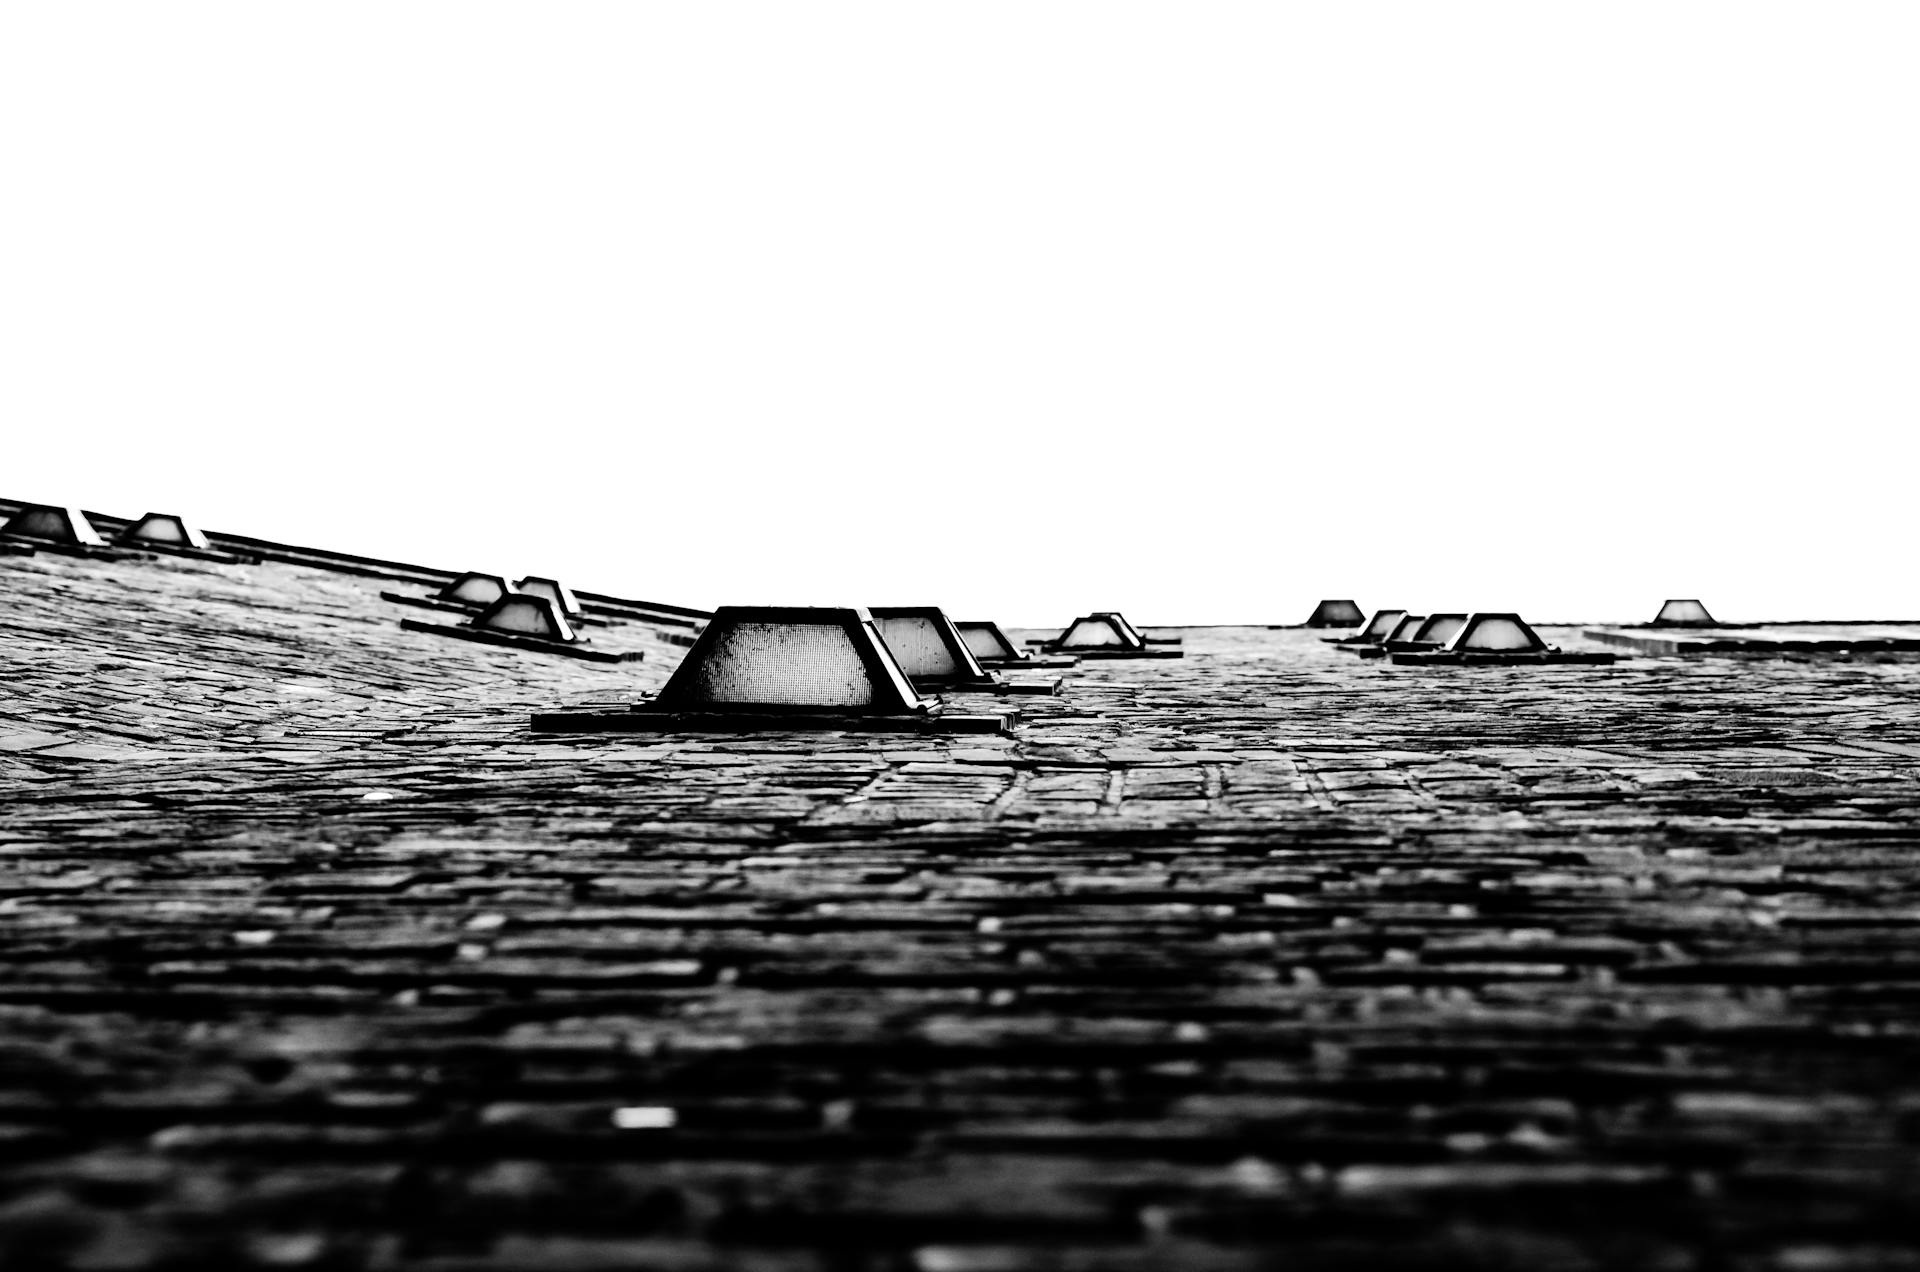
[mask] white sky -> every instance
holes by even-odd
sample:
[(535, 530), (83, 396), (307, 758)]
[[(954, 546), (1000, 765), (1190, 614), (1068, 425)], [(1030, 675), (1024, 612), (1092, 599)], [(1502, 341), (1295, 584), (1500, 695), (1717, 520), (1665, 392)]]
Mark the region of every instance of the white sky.
[(1910, 3), (1098, 4), (261, 4), (9, 4), (0, 23), (0, 495), (120, 512), (179, 511), (209, 528), (457, 567), (559, 574), (577, 586), (683, 603), (941, 604), (957, 617), (1057, 624), (1091, 608), (1120, 608), (1137, 622), (1298, 621), (1322, 595), (1421, 609), (1515, 608), (1536, 619), (1648, 618), (1664, 596), (1700, 596), (1721, 617), (1920, 617), (1913, 514), (1920, 379), (1920, 7)]

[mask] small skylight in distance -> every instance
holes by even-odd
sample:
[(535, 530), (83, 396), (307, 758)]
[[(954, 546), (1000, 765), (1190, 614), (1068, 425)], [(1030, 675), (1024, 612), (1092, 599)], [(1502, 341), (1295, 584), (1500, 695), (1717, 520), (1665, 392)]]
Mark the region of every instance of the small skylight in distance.
[(1411, 638), (1413, 641), (1446, 644), (1456, 635), (1469, 616), (1465, 613), (1455, 612), (1430, 615), (1424, 620)]
[(536, 637), (563, 642), (578, 641), (578, 635), (551, 599), (545, 597), (518, 593), (510, 593), (501, 597), (472, 620), (473, 627), (479, 630)]
[(204, 533), (186, 523), (181, 516), (149, 512), (121, 533), (119, 541), (129, 544), (155, 544), (209, 550), (211, 545)]
[(1702, 603), (1696, 599), (1669, 599), (1664, 602), (1654, 620), (1656, 624), (1705, 626), (1712, 625), (1715, 621)]
[(583, 612), (577, 599), (570, 589), (555, 579), (541, 576), (530, 576), (518, 580), (515, 585), (518, 591), (531, 595), (544, 596), (553, 601), (563, 614), (571, 620), (580, 618)]
[(437, 592), (437, 599), (477, 608), (490, 606), (514, 591), (504, 576), (465, 572)]
[(15, 513), (0, 530), (4, 533), (61, 544), (77, 546), (104, 546), (104, 542), (82, 511), (76, 508), (40, 505), (30, 505)]
[(1365, 620), (1365, 616), (1354, 601), (1347, 599), (1321, 600), (1305, 624), (1309, 628), (1348, 628), (1360, 626)]

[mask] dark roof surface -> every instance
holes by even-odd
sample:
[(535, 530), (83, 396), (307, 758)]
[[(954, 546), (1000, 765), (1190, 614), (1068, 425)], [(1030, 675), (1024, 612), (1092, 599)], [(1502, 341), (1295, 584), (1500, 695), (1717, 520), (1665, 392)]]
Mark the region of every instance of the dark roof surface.
[(699, 1268), (962, 1270), (1367, 1267), (1818, 1269), (1912, 1266), (1920, 1121), (1919, 662), (1898, 656), (1636, 658), (1613, 667), (1419, 670), (1354, 659), (1300, 630), (1191, 630), (1182, 660), (1083, 663), (1058, 697), (1009, 700), (1026, 718), (1014, 736), (535, 737), (530, 713), (656, 688), (683, 650), (640, 621), (592, 634), (647, 659), (610, 667), (402, 631), (390, 581), (292, 564), (0, 556), (0, 1264), (8, 1267)]

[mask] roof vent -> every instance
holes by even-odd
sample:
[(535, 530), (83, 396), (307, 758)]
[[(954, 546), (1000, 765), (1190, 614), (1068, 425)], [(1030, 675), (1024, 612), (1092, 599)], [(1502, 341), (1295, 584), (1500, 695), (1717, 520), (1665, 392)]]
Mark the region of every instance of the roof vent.
[(39, 505), (29, 505), (19, 510), (0, 528), (0, 532), (68, 546), (99, 547), (105, 544), (81, 510), (76, 508)]
[(1382, 642), (1398, 623), (1407, 615), (1408, 611), (1396, 609), (1384, 609), (1375, 612), (1359, 631), (1343, 637), (1321, 638), (1329, 643), (1340, 644), (1376, 644)]
[(1698, 599), (1669, 599), (1664, 602), (1653, 622), (1658, 625), (1681, 626), (1711, 626), (1716, 622)]
[(545, 597), (553, 601), (563, 615), (572, 620), (577, 620), (583, 616), (583, 610), (572, 591), (555, 579), (536, 576), (530, 576), (518, 580), (515, 586), (522, 593)]
[(210, 551), (211, 545), (205, 534), (176, 515), (148, 512), (137, 522), (124, 529), (118, 537), (120, 543), (133, 544), (191, 548)]
[(460, 575), (436, 593), (436, 599), (474, 608), (484, 608), (492, 605), (513, 591), (504, 576), (467, 572)]
[(575, 642), (580, 638), (553, 600), (544, 596), (510, 593), (499, 598), (471, 621), (473, 627), (484, 631), (536, 637), (540, 639), (563, 642)]
[(1304, 625), (1310, 628), (1349, 628), (1359, 626), (1366, 618), (1354, 601), (1345, 599), (1321, 600)]
[(921, 697), (884, 639), (868, 609), (847, 607), (728, 607), (717, 610), (677, 670), (654, 698), (621, 712), (577, 711), (535, 715), (535, 730), (576, 732), (664, 730), (869, 729), (945, 732), (1002, 732), (1011, 726), (1013, 716), (948, 716), (937, 699)]

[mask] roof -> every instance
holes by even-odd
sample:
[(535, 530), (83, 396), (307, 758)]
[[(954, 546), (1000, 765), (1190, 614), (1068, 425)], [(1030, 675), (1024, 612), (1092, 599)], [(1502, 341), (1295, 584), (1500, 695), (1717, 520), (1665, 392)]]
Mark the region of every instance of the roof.
[(647, 657), (611, 666), (403, 631), (391, 581), (343, 571), (308, 549), (252, 565), (144, 556), (1, 556), (0, 845), (2, 1263), (84, 1267), (1000, 1269), (1353, 1267), (1860, 1267), (1911, 1244), (1920, 904), (1914, 893), (1919, 664), (1902, 655), (1634, 658), (1609, 668), (1413, 669), (1347, 658), (1307, 630), (1189, 629), (1180, 661), (1083, 663), (1056, 697), (1023, 698), (1014, 735), (534, 736), (530, 713), (656, 688), (683, 648), (641, 621), (598, 633)]

